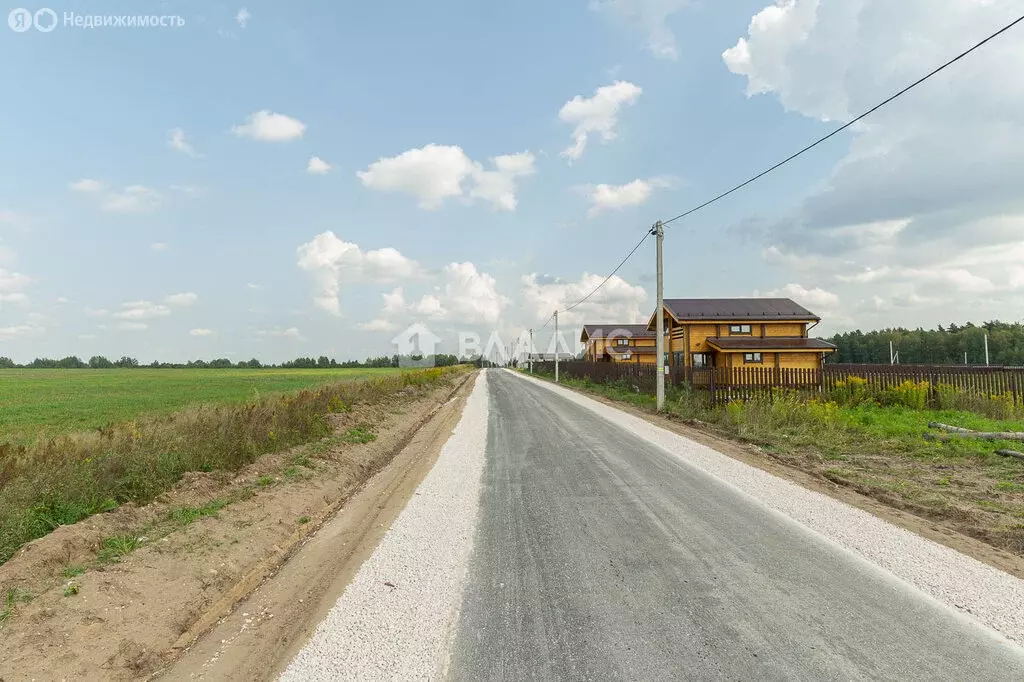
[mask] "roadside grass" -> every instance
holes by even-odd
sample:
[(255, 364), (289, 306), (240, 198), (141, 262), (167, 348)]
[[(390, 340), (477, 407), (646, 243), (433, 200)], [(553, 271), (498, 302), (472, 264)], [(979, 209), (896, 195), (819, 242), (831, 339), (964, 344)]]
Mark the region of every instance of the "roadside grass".
[(341, 440), (346, 443), (365, 444), (376, 440), (377, 436), (372, 431), (372, 426), (367, 424), (361, 424), (354, 428), (347, 430)]
[(17, 605), (27, 603), (32, 600), (32, 595), (26, 591), (16, 588), (7, 590), (0, 608), (0, 626), (3, 626), (14, 615)]
[[(326, 414), (357, 403), (372, 404), (388, 400), (407, 387), (431, 386), (451, 380), (466, 368), (434, 368), (390, 373), (356, 381), (346, 381), (282, 396), (264, 396), (243, 405), (211, 405), (191, 408), (167, 415), (150, 416), (88, 432), (72, 434), (26, 444), (0, 444), (0, 564), (4, 563), (26, 542), (43, 536), (62, 525), (72, 524), (92, 514), (110, 511), (127, 502), (145, 504), (172, 487), (186, 472), (235, 471), (265, 454), (324, 439), (298, 456), (296, 466), (312, 467), (311, 457), (339, 442), (368, 442), (376, 437), (362, 424), (340, 437), (331, 436)], [(125, 554), (116, 547), (103, 547), (104, 556), (115, 559)], [(184, 518), (196, 511), (182, 512)]]
[[(848, 404), (819, 400), (806, 401), (782, 392), (771, 400), (762, 399), (711, 408), (700, 393), (670, 388), (665, 398), (668, 416), (701, 426), (721, 436), (758, 446), (768, 457), (872, 497), (887, 504), (924, 517), (948, 521), (964, 533), (1019, 555), (1024, 555), (1024, 461), (995, 455), (995, 449), (1024, 449), (1020, 443), (959, 439), (932, 441), (924, 438), (929, 422), (936, 421), (981, 431), (1024, 431), (1021, 420), (997, 418), (962, 409), (917, 409), (900, 404), (882, 406), (869, 399)], [(654, 412), (655, 396), (638, 392), (624, 384), (598, 384), (590, 381), (569, 379), (560, 383)]]
[(201, 506), (195, 507), (188, 506), (175, 508), (168, 512), (168, 520), (179, 526), (187, 526), (204, 517), (216, 517), (219, 511), (229, 504), (233, 501), (225, 497), (211, 501)]
[(86, 569), (84, 566), (72, 564), (65, 567), (61, 573), (62, 577), (70, 579), (81, 575), (85, 573)]

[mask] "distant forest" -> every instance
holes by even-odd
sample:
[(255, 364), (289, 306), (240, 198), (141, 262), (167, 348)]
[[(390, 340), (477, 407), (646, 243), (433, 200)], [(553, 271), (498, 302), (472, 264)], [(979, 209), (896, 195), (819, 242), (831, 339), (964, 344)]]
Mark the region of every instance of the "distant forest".
[[(318, 358), (302, 357), (276, 365), (262, 363), (257, 359), (235, 362), (225, 358), (221, 358), (208, 361), (201, 360), (189, 361), (185, 363), (164, 363), (156, 361), (149, 364), (140, 364), (138, 360), (132, 357), (125, 356), (113, 361), (103, 356), (93, 356), (86, 362), (76, 356), (70, 356), (60, 359), (38, 358), (27, 364), (19, 365), (7, 357), (0, 357), (0, 368), (59, 369), (94, 369), (127, 368), (182, 369), (193, 368), (204, 369), (248, 368), (328, 369), (333, 368), (376, 368), (399, 367), (403, 358), (397, 355), (368, 358), (364, 361), (349, 360), (340, 362), (322, 355)], [(438, 354), (433, 357), (435, 366), (451, 366), (461, 363), (455, 355)], [(423, 361), (423, 356), (405, 356), (409, 361), (418, 362)]]
[(828, 356), (829, 363), (890, 364), (890, 340), (899, 353), (899, 364), (965, 364), (965, 351), (969, 365), (985, 365), (985, 336), (988, 335), (989, 361), (990, 365), (1024, 366), (1024, 326), (1020, 323), (1006, 323), (994, 321), (978, 325), (967, 323), (961, 326), (954, 324), (932, 330), (889, 329), (869, 332), (855, 331), (836, 335), (826, 340), (838, 346), (837, 352)]

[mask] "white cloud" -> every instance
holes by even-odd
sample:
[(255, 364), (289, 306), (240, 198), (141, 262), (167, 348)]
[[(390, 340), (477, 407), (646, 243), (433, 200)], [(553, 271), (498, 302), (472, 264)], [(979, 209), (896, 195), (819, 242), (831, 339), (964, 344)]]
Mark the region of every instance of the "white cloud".
[(386, 293), (382, 295), (384, 302), (384, 306), (382, 312), (385, 314), (401, 314), (405, 312), (406, 307), (403, 289), (399, 286), (390, 293)]
[(117, 325), (117, 329), (124, 331), (143, 331), (149, 328), (146, 323), (138, 322), (122, 322)]
[[(1004, 35), (850, 129), (848, 148), (827, 179), (789, 212), (752, 234), (770, 249), (765, 255), (774, 263), (790, 262), (818, 281), (833, 280), (843, 301), (861, 300), (858, 326), (933, 325), (940, 320), (1019, 317), (1020, 292), (1013, 287), (1015, 265), (1004, 254), (1024, 251), (1024, 198), (1019, 189), (1024, 172), (1024, 82), (1005, 79), (1007, 65), (1024, 63), (1024, 43)], [(929, 0), (862, 0), (826, 3), (818, 0), (778, 0), (753, 16), (746, 34), (722, 55), (730, 71), (744, 77), (748, 96), (773, 96), (787, 110), (819, 121), (845, 121), (874, 105), (1020, 13), (1018, 4), (1009, 0), (948, 0), (939, 12)]]
[(44, 334), (46, 330), (45, 327), (30, 322), (11, 326), (0, 327), (0, 341), (9, 341), (19, 337), (36, 336)]
[(104, 211), (119, 213), (145, 213), (154, 211), (160, 207), (162, 199), (159, 193), (149, 188), (139, 185), (127, 186), (122, 192), (110, 192), (101, 206)]
[(444, 268), (445, 285), (443, 302), (448, 310), (446, 317), (460, 322), (493, 325), (497, 323), (502, 313), (511, 301), (505, 296), (498, 292), (496, 280), (489, 274), (478, 271), (475, 265), (469, 261), (461, 263), (452, 263)]
[(623, 20), (637, 30), (646, 34), (646, 46), (656, 57), (674, 60), (679, 56), (676, 46), (676, 37), (668, 25), (670, 17), (691, 3), (690, 0), (591, 0), (590, 9), (609, 15), (611, 20), (618, 22)]
[(98, 192), (103, 190), (105, 186), (103, 183), (94, 179), (84, 178), (71, 184), (70, 186), (72, 190), (82, 192)]
[(587, 188), (588, 196), (591, 205), (588, 214), (591, 218), (604, 211), (621, 209), (640, 205), (646, 202), (656, 188), (666, 188), (672, 186), (671, 178), (651, 178), (646, 180), (638, 179), (624, 185), (614, 186), (606, 184), (601, 184)]
[(70, 301), (71, 300), (66, 297), (59, 297), (56, 299), (56, 303), (61, 304), (66, 304), (70, 302)]
[(299, 267), (313, 276), (317, 289), (314, 301), (317, 306), (334, 315), (341, 316), (341, 309), (338, 297), (343, 283), (361, 281), (385, 282), (416, 277), (420, 271), (420, 266), (414, 261), (404, 256), (395, 249), (389, 247), (363, 252), (357, 244), (346, 242), (338, 238), (331, 230), (316, 236), (313, 240), (300, 246), (297, 250)]
[[(647, 303), (647, 294), (642, 286), (630, 284), (615, 274), (589, 298), (571, 311), (560, 314), (560, 322), (567, 325), (587, 323), (602, 324), (626, 324), (646, 322), (652, 311)], [(577, 282), (534, 274), (522, 276), (522, 296), (525, 309), (531, 320), (543, 320), (556, 309), (563, 310), (591, 293), (606, 279), (603, 275), (584, 273)]]
[(21, 273), (10, 271), (0, 268), (0, 303), (6, 302), (24, 305), (28, 303), (28, 299), (25, 289), (34, 281), (30, 277)]
[(197, 293), (189, 292), (175, 294), (169, 295), (164, 298), (164, 303), (171, 306), (186, 307), (192, 305), (198, 298)]
[(381, 158), (366, 169), (357, 173), (364, 186), (375, 190), (398, 191), (418, 198), (420, 207), (428, 210), (439, 208), (446, 199), (467, 196), (463, 183), (468, 180), (472, 183), (468, 191), (468, 197), (486, 200), (499, 210), (514, 210), (516, 206), (516, 180), (535, 173), (535, 157), (530, 151), (490, 158), (493, 169), (487, 170), (479, 163), (472, 161), (459, 146), (429, 144), (421, 148), (408, 150), (394, 157)]
[(445, 319), (450, 312), (444, 308), (439, 297), (434, 295), (427, 294), (422, 297), (418, 304), (414, 306), (413, 311), (418, 314), (427, 317), (437, 319)]
[(362, 331), (375, 332), (379, 331), (388, 332), (397, 330), (400, 326), (392, 321), (383, 318), (379, 318), (367, 322), (358, 324), (357, 328)]
[(206, 328), (196, 328), (189, 331), (190, 336), (199, 337), (204, 337), (213, 335), (215, 333), (211, 330)]
[(186, 139), (186, 135), (183, 129), (179, 128), (173, 128), (168, 133), (168, 147), (192, 157), (198, 157), (199, 155), (194, 148)]
[[(808, 288), (796, 283), (790, 283), (782, 287), (764, 293), (763, 295), (769, 297), (775, 297), (790, 298), (813, 311), (819, 311), (824, 310), (828, 311), (835, 310), (839, 305), (839, 295), (818, 287)], [(755, 292), (756, 297), (762, 295)]]
[(75, 182), (70, 185), (72, 190), (97, 196), (100, 208), (105, 211), (119, 213), (138, 213), (151, 212), (159, 208), (163, 202), (160, 194), (154, 190), (140, 185), (132, 185), (120, 190), (107, 189), (105, 184), (100, 181), (86, 178)]
[(421, 207), (429, 209), (438, 208), (446, 198), (463, 196), (462, 181), (473, 172), (473, 163), (460, 147), (429, 144), (419, 149), (410, 149), (395, 157), (382, 158), (371, 164), (366, 170), (356, 173), (364, 185), (370, 189), (400, 191), (413, 195), (419, 199)]
[(113, 313), (113, 317), (120, 319), (131, 320), (138, 320), (151, 319), (169, 316), (172, 311), (165, 305), (157, 304), (149, 301), (142, 300), (138, 301), (126, 302), (122, 304), (121, 309), (117, 312)]
[(274, 338), (279, 338), (298, 341), (306, 340), (301, 334), (298, 328), (294, 327), (290, 327), (288, 328), (277, 328), (265, 332), (261, 332), (261, 335), (268, 336)]
[(247, 23), (251, 18), (251, 13), (247, 9), (243, 7), (238, 12), (236, 15), (235, 20), (239, 27), (243, 29), (247, 27)]
[(591, 98), (584, 98), (578, 95), (564, 105), (559, 112), (559, 118), (564, 122), (576, 125), (573, 134), (574, 145), (562, 152), (562, 156), (574, 160), (580, 158), (591, 134), (599, 135), (605, 142), (615, 139), (617, 135), (614, 129), (618, 121), (619, 112), (623, 105), (632, 105), (642, 93), (641, 88), (629, 82), (617, 81), (610, 85), (599, 87)]
[(536, 172), (534, 153), (527, 152), (491, 158), (495, 170), (483, 170), (478, 167), (474, 170), (472, 177), (476, 185), (470, 189), (470, 196), (487, 200), (500, 210), (513, 211), (518, 206), (515, 194), (517, 178), (529, 176)]
[(83, 308), (83, 312), (87, 317), (94, 318), (100, 318), (108, 316), (110, 313), (107, 309), (96, 309), (89, 307)]
[(246, 285), (249, 290), (257, 291), (263, 289), (263, 286), (259, 284), (250, 282)]
[(267, 110), (261, 110), (250, 115), (245, 124), (235, 126), (231, 129), (235, 135), (265, 141), (290, 141), (302, 137), (306, 127), (303, 123), (286, 115), (274, 113)]
[(159, 252), (167, 250), (168, 244), (161, 242), (155, 242), (150, 245), (150, 250)]
[(441, 271), (439, 280), (435, 280), (434, 293), (426, 293), (415, 303), (407, 304), (402, 287), (382, 295), (384, 305), (377, 319), (359, 326), (362, 330), (380, 330), (397, 328), (396, 320), (412, 317), (425, 318), (431, 320), (444, 320), (470, 326), (498, 324), (505, 309), (510, 305), (511, 301), (497, 291), (497, 282), (491, 275), (479, 271), (472, 262), (450, 263)]
[(307, 168), (307, 172), (311, 174), (327, 174), (332, 168), (331, 164), (323, 160), (317, 156), (312, 156), (309, 161)]

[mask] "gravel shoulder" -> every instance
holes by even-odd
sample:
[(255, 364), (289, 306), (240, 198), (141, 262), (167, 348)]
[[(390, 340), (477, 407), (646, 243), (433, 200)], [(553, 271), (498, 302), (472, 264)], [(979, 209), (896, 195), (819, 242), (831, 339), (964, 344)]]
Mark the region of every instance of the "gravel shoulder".
[(484, 451), (488, 430), (487, 372), (480, 373), (460, 420), (429, 473), (368, 560), (363, 565), (311, 637), (282, 675), (281, 680), (400, 679), (435, 679), (443, 675), (452, 623), (455, 619), (475, 527)]
[(433, 466), (460, 419), (474, 382), (470, 380), (422, 426), (387, 466), (372, 478), (331, 518), (296, 551), (293, 556), (199, 640), (157, 677), (162, 680), (190, 680), (203, 679), (244, 682), (276, 679), (311, 637), (317, 626), (327, 615), (363, 563), (373, 552)]
[[(56, 531), (30, 544), (0, 568), (0, 586), (21, 596), (0, 627), (0, 680), (87, 679), (122, 680), (145, 678), (173, 662), (284, 564), (305, 541), (351, 499), (373, 475), (386, 466), (458, 389), (458, 382), (473, 380), (466, 372), (435, 388), (410, 388), (379, 403), (352, 406), (351, 411), (332, 416), (337, 435), (321, 442), (266, 456), (236, 474), (198, 474), (187, 477), (177, 488), (145, 507), (126, 506)], [(104, 561), (97, 558), (97, 548), (112, 536), (130, 541), (125, 555)], [(347, 442), (346, 433), (353, 428), (376, 435), (372, 442)]]
[(678, 679), (682, 678), (775, 679), (1017, 679), (1024, 675), (1024, 651), (1007, 637), (1021, 637), (1022, 581), (838, 501), (800, 487), (644, 421), (565, 389), (505, 372), (491, 374), (491, 421), (481, 511), (449, 672), (453, 679)]

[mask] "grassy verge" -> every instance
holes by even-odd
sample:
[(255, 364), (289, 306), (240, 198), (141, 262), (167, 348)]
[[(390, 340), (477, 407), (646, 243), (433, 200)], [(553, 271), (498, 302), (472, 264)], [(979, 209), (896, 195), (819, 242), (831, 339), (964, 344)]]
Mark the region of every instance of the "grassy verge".
[[(346, 410), (350, 404), (382, 402), (408, 386), (432, 386), (447, 380), (464, 368), (439, 368), (401, 372), (355, 381), (342, 382), (278, 397), (264, 397), (246, 404), (196, 407), (168, 415), (148, 417), (99, 429), (26, 444), (0, 444), (0, 564), (6, 561), (25, 543), (95, 513), (109, 511), (126, 502), (145, 504), (172, 487), (186, 472), (234, 471), (265, 454), (320, 439), (331, 433), (325, 415)], [(131, 543), (120, 537), (103, 548), (113, 558)], [(347, 435), (355, 442), (365, 442), (373, 435), (358, 427)], [(186, 517), (203, 511), (182, 512)]]
[[(665, 405), (670, 417), (699, 423), (719, 435), (759, 446), (768, 456), (917, 515), (950, 522), (962, 532), (1019, 555), (1024, 555), (1024, 462), (993, 454), (999, 448), (1021, 449), (1021, 443), (999, 443), (958, 439), (940, 443), (922, 438), (932, 420), (983, 431), (1024, 431), (1024, 424), (1018, 419), (999, 419), (963, 409), (922, 409), (900, 404), (883, 404), (869, 395), (842, 403), (832, 399), (807, 401), (780, 393), (771, 400), (758, 400), (710, 408), (700, 394), (670, 388)], [(561, 383), (654, 412), (654, 397), (621, 384), (598, 384), (584, 380), (566, 380)]]

